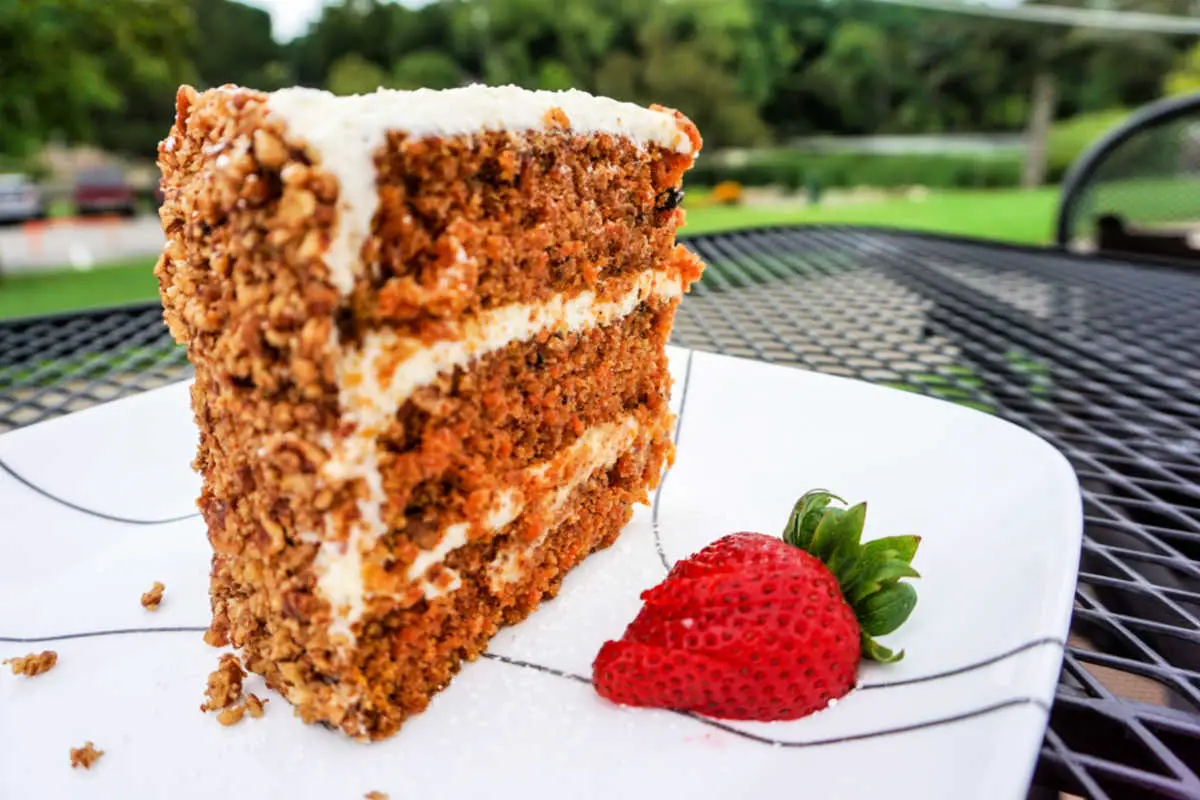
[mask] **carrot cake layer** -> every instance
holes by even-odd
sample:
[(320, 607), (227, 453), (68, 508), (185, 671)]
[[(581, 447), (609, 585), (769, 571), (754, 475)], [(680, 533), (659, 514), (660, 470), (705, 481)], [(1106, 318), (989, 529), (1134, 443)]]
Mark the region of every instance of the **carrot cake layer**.
[(159, 148), (166, 198), (160, 213), (167, 242), (156, 270), (168, 325), (196, 368), (191, 400), (201, 440), (194, 464), (204, 479), (199, 503), (213, 548), (211, 644), (232, 644), (309, 721), (325, 722), (361, 739), (388, 736), (444, 686), (463, 660), (477, 657), (499, 625), (522, 619), (587, 554), (611, 542), (671, 456), (666, 344), (678, 299), (702, 271), (697, 259), (673, 241), (682, 219), (680, 180), (701, 146), (694, 127), (680, 114), (585, 95), (483, 87), (342, 97), (303, 88), (265, 94), (230, 86), (199, 93), (180, 89), (175, 126)]
[(590, 332), (515, 344), (421, 390), (408, 400), (379, 440), (381, 469), (389, 505), (384, 514), (394, 537), (420, 538), (424, 529), (447, 511), (466, 506), (465, 497), (508, 473), (547, 460), (595, 425), (606, 424), (628, 413), (657, 417), (665, 414), (668, 373), (663, 348), (672, 309), (669, 305), (657, 308), (643, 307), (618, 323)]
[[(447, 556), (446, 567), (463, 577), (455, 590), (434, 600), (395, 610), (370, 622), (354, 649), (354, 663), (350, 666), (332, 649), (313, 646), (301, 657), (279, 658), (279, 643), (306, 634), (294, 620), (282, 615), (270, 618), (264, 630), (244, 642), (247, 669), (265, 675), (268, 684), (286, 696), (304, 720), (333, 726), (356, 738), (382, 738), (397, 731), (405, 719), (424, 710), (433, 694), (445, 687), (464, 662), (478, 657), (501, 625), (519, 623), (543, 600), (555, 596), (567, 571), (591, 553), (611, 545), (629, 519), (633, 502), (645, 502), (647, 481), (658, 472), (665, 454), (662, 441), (625, 456), (608, 469), (599, 470), (575, 491), (560, 513), (563, 521), (537, 547), (531, 548), (518, 577), (498, 596), (492, 584), (496, 566), (517, 540), (507, 535), (460, 548)], [(270, 602), (272, 594), (255, 583), (241, 603)]]

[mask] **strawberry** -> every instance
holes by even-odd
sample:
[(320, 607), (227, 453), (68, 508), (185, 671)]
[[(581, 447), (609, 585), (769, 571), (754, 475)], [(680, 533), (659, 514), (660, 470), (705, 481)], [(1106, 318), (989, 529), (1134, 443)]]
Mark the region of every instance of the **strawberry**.
[(746, 532), (725, 536), (672, 567), (664, 582), (641, 593), (644, 606), (619, 641), (605, 642), (593, 663), (593, 682), (599, 695), (623, 705), (670, 708), (730, 719), (792, 720), (821, 709), (853, 688), (862, 657), (889, 663), (903, 658), (871, 638), (892, 632), (906, 620), (916, 603), (916, 591), (901, 578), (920, 577), (910, 564), (920, 542), (916, 536), (891, 537), (860, 543), (867, 508), (864, 502), (849, 508), (830, 507), (837, 497), (821, 489), (806, 493), (795, 505), (781, 538)]

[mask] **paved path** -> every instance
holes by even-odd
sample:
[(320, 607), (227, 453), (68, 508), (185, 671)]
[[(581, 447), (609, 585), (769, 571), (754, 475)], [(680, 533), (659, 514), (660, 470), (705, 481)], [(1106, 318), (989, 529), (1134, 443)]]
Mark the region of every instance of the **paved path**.
[(86, 269), (96, 265), (133, 258), (153, 256), (160, 252), (163, 244), (163, 237), (157, 216), (148, 215), (132, 219), (110, 217), (86, 219), (58, 219), (0, 228), (0, 274), (17, 274), (51, 270), (66, 267)]

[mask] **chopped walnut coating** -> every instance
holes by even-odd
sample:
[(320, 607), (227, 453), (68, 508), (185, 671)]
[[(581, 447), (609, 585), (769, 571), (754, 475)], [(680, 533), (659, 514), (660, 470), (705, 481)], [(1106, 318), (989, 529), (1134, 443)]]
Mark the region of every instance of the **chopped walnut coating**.
[(32, 677), (50, 670), (56, 665), (58, 654), (54, 651), (44, 651), (40, 653), (31, 653), (23, 657), (17, 657), (5, 660), (0, 665), (10, 665), (13, 675), (23, 675), (27, 677)]
[(163, 583), (155, 581), (150, 590), (144, 593), (141, 598), (141, 605), (145, 608), (152, 611), (156, 610), (162, 601), (165, 588)]
[(202, 711), (213, 711), (227, 709), (240, 699), (242, 691), (242, 684), (245, 673), (236, 656), (229, 654), (222, 655), (217, 668), (208, 677), (206, 693), (206, 703), (200, 707)]
[(83, 747), (70, 749), (70, 762), (72, 768), (81, 767), (85, 769), (90, 769), (93, 764), (104, 754), (104, 750), (97, 750), (91, 741), (86, 741)]

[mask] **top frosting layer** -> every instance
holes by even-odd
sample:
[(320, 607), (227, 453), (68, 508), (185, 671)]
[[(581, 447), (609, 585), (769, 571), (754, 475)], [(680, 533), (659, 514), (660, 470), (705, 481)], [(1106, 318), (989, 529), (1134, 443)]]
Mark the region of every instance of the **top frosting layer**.
[(359, 256), (378, 205), (374, 156), (390, 132), (402, 132), (418, 138), (445, 137), (491, 131), (523, 132), (565, 125), (575, 134), (603, 133), (627, 138), (640, 146), (655, 145), (684, 154), (692, 154), (693, 144), (676, 115), (573, 90), (559, 92), (526, 90), (515, 86), (494, 87), (476, 85), (455, 89), (402, 91), (381, 89), (371, 94), (338, 96), (322, 90), (299, 87), (279, 90), (268, 95), (268, 111), (285, 124), (292, 135), (304, 140), (340, 184), (339, 215), (336, 231), (324, 257), (333, 283), (344, 295), (350, 292), (360, 271)]
[(269, 108), (287, 118), (308, 141), (326, 138), (323, 134), (333, 134), (347, 143), (377, 140), (381, 132), (397, 131), (420, 137), (443, 137), (486, 131), (526, 131), (550, 128), (550, 110), (561, 109), (572, 132), (617, 134), (642, 145), (653, 144), (689, 155), (693, 145), (673, 114), (578, 91), (533, 91), (514, 86), (493, 87), (474, 85), (455, 89), (409, 91), (380, 89), (370, 94), (338, 96), (322, 90), (300, 87), (278, 90), (270, 95)]

